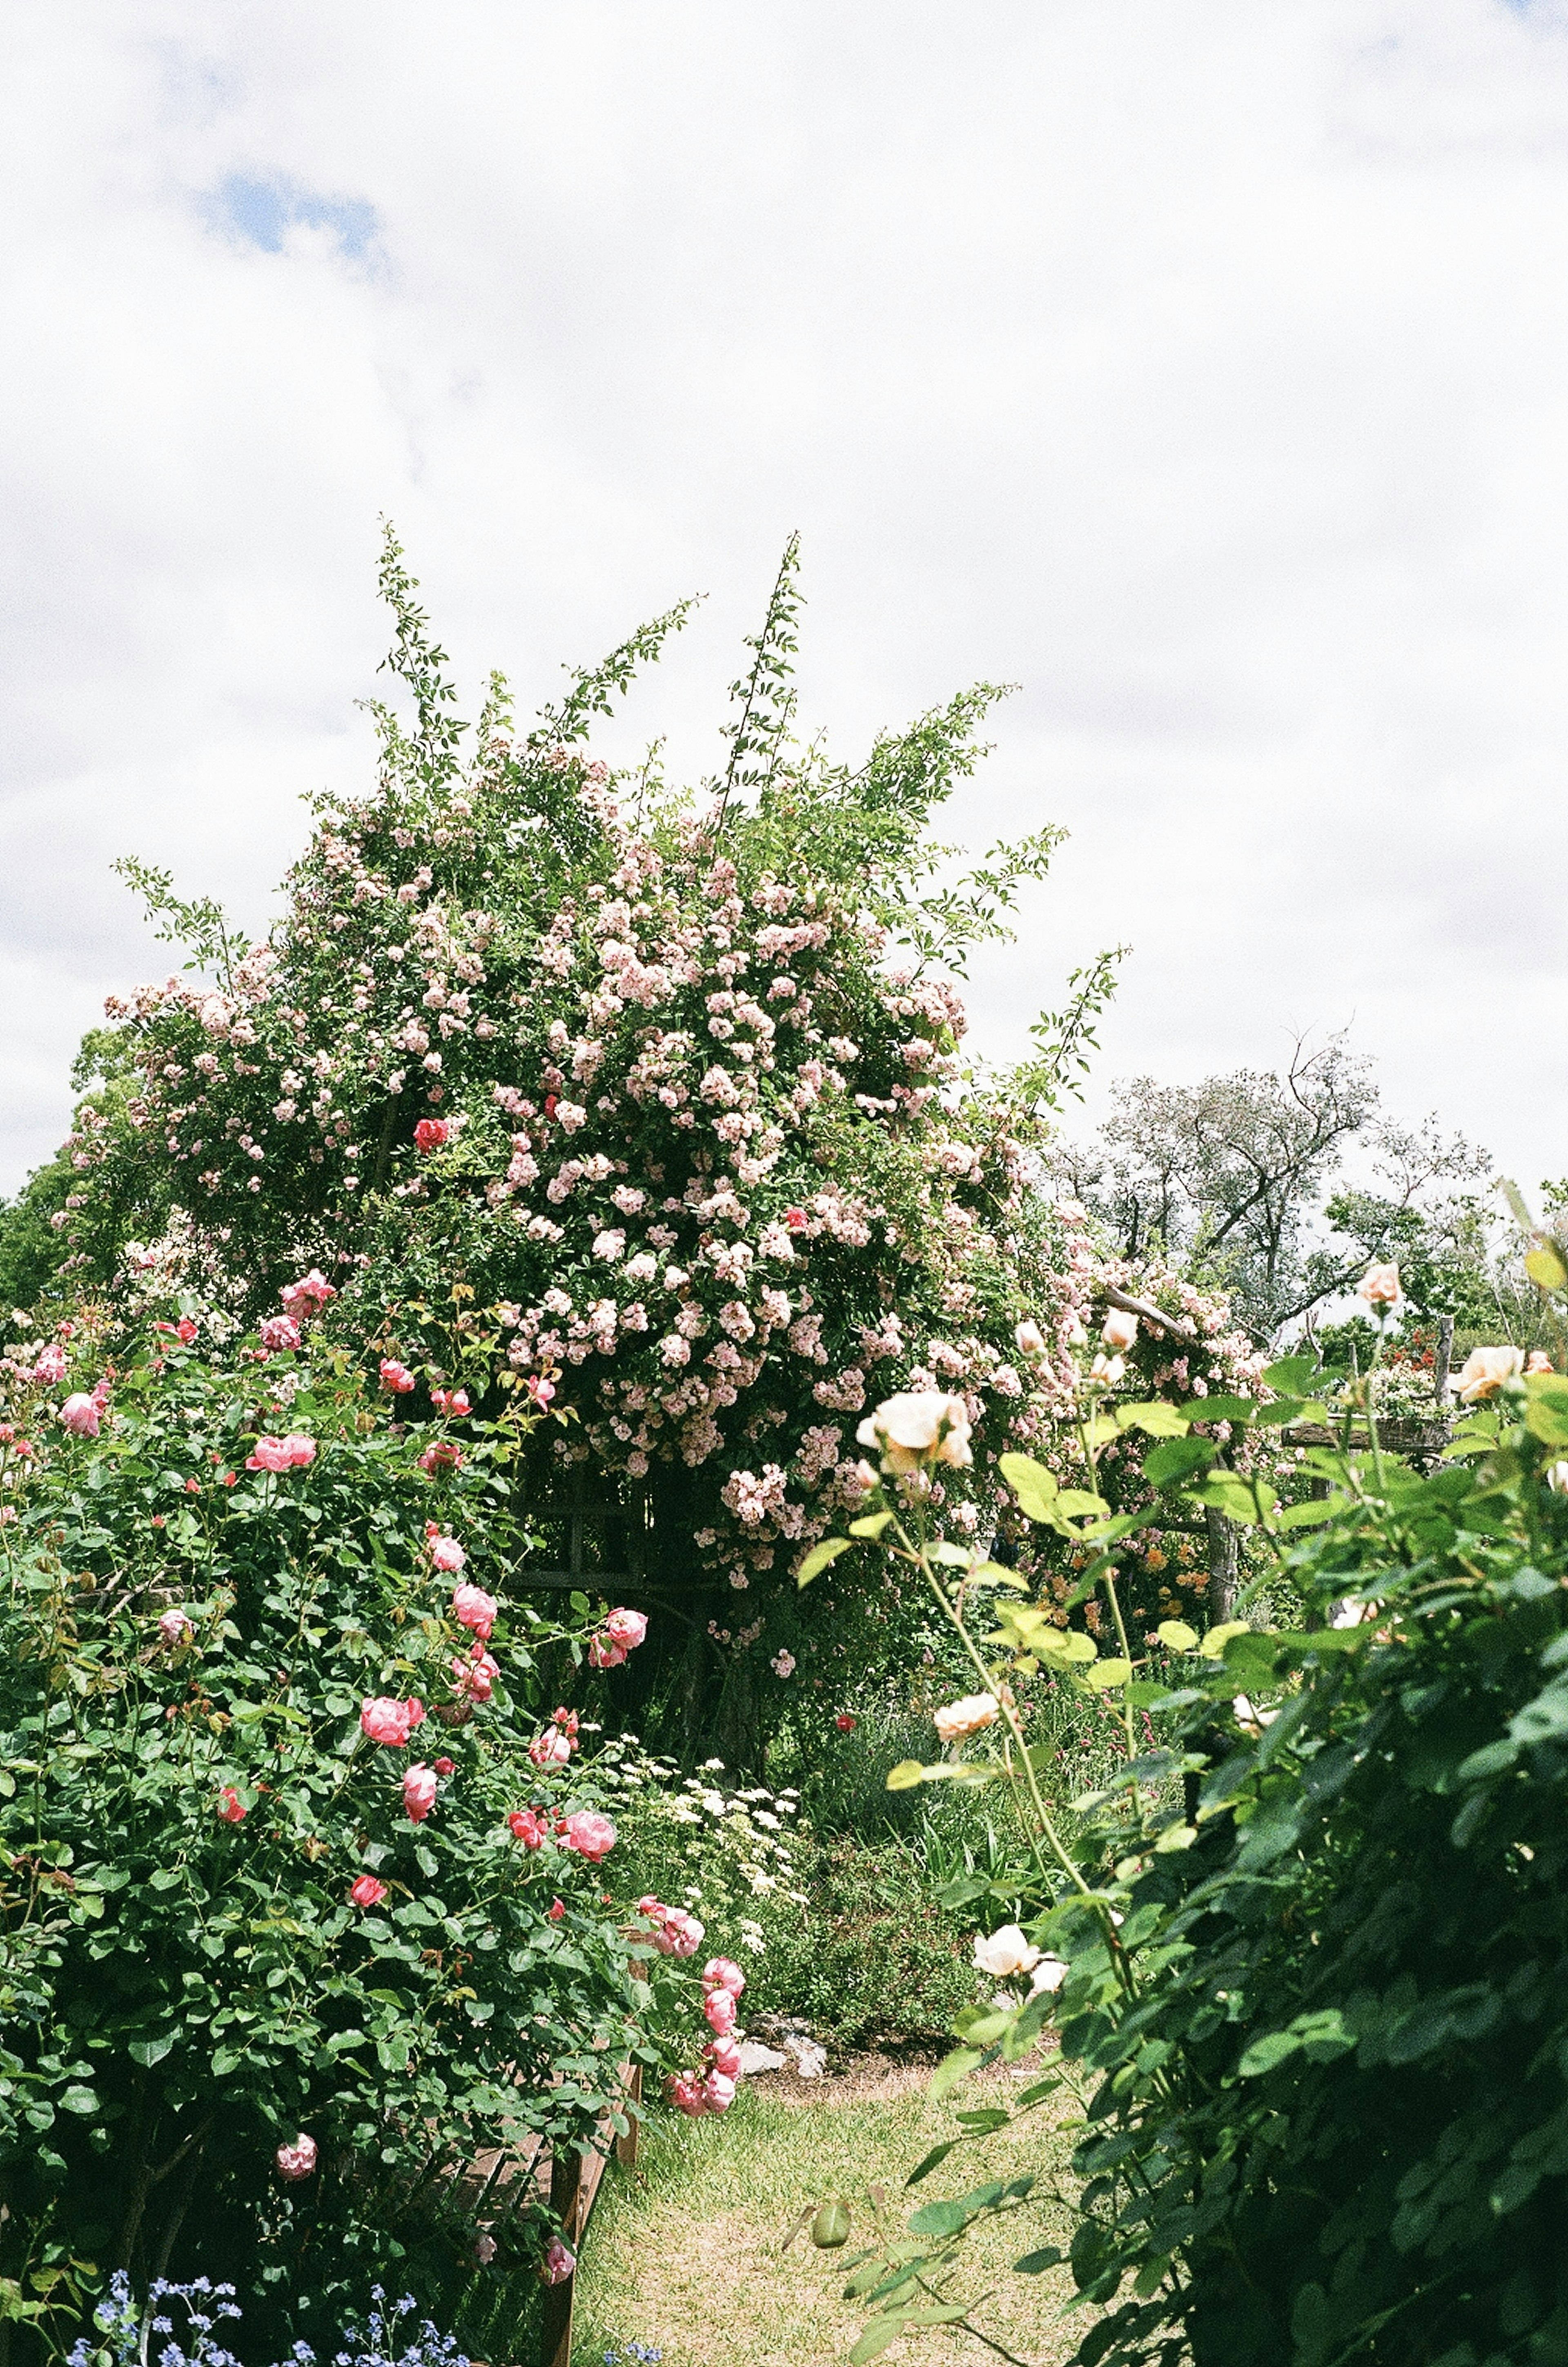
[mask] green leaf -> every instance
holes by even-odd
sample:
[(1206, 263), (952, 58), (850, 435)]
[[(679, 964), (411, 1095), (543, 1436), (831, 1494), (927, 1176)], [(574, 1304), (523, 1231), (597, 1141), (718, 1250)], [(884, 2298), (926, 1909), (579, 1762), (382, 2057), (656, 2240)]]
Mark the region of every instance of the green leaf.
[(1159, 1639), (1171, 1650), (1190, 1653), (1197, 1648), (1199, 1641), (1198, 1633), (1184, 1622), (1173, 1618), (1160, 1622), (1156, 1631)]
[(1110, 1514), (1111, 1507), (1098, 1495), (1083, 1489), (1068, 1489), (1059, 1490), (1055, 1501), (1055, 1510), (1064, 1515), (1089, 1517)]
[(973, 1553), (947, 1540), (937, 1540), (928, 1548), (931, 1558), (942, 1566), (968, 1571), (973, 1562)]
[(843, 2197), (835, 2195), (825, 2200), (815, 2214), (810, 2226), (810, 2240), (818, 2248), (840, 2248), (847, 2242), (851, 2229), (851, 2214), (848, 2203)]
[(886, 1780), (886, 1789), (897, 1792), (917, 1789), (923, 1779), (923, 1766), (918, 1760), (905, 1760), (896, 1764), (889, 1772)]
[(1245, 1621), (1235, 1621), (1222, 1624), (1210, 1630), (1202, 1639), (1200, 1648), (1203, 1657), (1216, 1660), (1223, 1659), (1227, 1644), (1235, 1637), (1250, 1632), (1249, 1623)]
[(983, 2049), (962, 2045), (950, 2053), (937, 2067), (931, 2080), (929, 2092), (933, 2101), (939, 2101), (982, 2063), (986, 2056)]
[(855, 1521), (850, 1524), (850, 1536), (857, 1538), (878, 1538), (894, 1518), (894, 1513), (887, 1509)]
[(1551, 1447), (1568, 1446), (1568, 1378), (1552, 1374), (1532, 1376), (1525, 1417), (1526, 1426), (1532, 1435)]
[(911, 2186), (919, 2182), (942, 2163), (962, 2140), (953, 2138), (938, 2145), (930, 2151), (908, 2175), (905, 2184)]
[(1243, 1525), (1257, 1523), (1273, 1511), (1278, 1502), (1277, 1492), (1270, 1484), (1260, 1479), (1246, 1479), (1235, 1473), (1215, 1470), (1193, 1485), (1191, 1492), (1198, 1501), (1221, 1512), (1225, 1518)]
[(1217, 1450), (1213, 1442), (1188, 1437), (1164, 1440), (1147, 1454), (1144, 1461), (1144, 1475), (1155, 1487), (1165, 1488), (1187, 1479), (1196, 1473), (1205, 1470), (1214, 1461)]
[(1254, 2042), (1245, 2052), (1238, 2066), (1239, 2076), (1247, 2078), (1263, 2076), (1300, 2050), (1303, 2044), (1301, 2036), (1289, 2030), (1270, 2033)]
[(1288, 1506), (1278, 1514), (1278, 1525), (1283, 1529), (1305, 1528), (1323, 1524), (1346, 1509), (1352, 1500), (1342, 1496), (1337, 1499), (1325, 1501), (1307, 1501)]
[(808, 1552), (797, 1572), (797, 1587), (804, 1588), (851, 1546), (850, 1538), (829, 1538), (820, 1542)]
[(1010, 1453), (998, 1458), (1002, 1478), (1012, 1490), (1024, 1515), (1032, 1521), (1048, 1521), (1054, 1516), (1059, 1487), (1055, 1476), (1032, 1458)]
[(68, 2087), (60, 2098), (61, 2108), (79, 2116), (89, 2118), (99, 2111), (99, 2100), (92, 2088), (77, 2084)]
[(1164, 1399), (1143, 1403), (1119, 1406), (1115, 1416), (1118, 1429), (1136, 1428), (1156, 1438), (1171, 1438), (1185, 1435), (1190, 1426), (1189, 1415)]
[(1257, 1400), (1243, 1399), (1233, 1394), (1218, 1394), (1188, 1401), (1183, 1409), (1190, 1422), (1226, 1422), (1246, 1424), (1255, 1421), (1264, 1410)]
[(864, 2329), (850, 2353), (850, 2367), (865, 2367), (865, 2363), (878, 2357), (902, 2334), (908, 2323), (907, 2315), (901, 2313), (874, 2318)]
[(1013, 2263), (1013, 2272), (1029, 2275), (1037, 2274), (1060, 2263), (1066, 2257), (1057, 2247), (1050, 2246), (1027, 2254)]
[(1312, 1394), (1320, 1371), (1316, 1359), (1313, 1355), (1303, 1354), (1278, 1360), (1265, 1367), (1260, 1376), (1264, 1385), (1280, 1397), (1306, 1397)]
[(1555, 1246), (1541, 1240), (1527, 1253), (1524, 1262), (1528, 1276), (1544, 1292), (1560, 1292), (1568, 1287), (1568, 1269)]
[(152, 2068), (171, 2052), (175, 2043), (175, 2036), (170, 2033), (153, 2038), (131, 2040), (127, 2049), (133, 2061), (146, 2068)]
[(1132, 1663), (1124, 1659), (1108, 1659), (1097, 1662), (1084, 1670), (1084, 1682), (1097, 1688), (1107, 1689), (1123, 1684), (1132, 1674)]

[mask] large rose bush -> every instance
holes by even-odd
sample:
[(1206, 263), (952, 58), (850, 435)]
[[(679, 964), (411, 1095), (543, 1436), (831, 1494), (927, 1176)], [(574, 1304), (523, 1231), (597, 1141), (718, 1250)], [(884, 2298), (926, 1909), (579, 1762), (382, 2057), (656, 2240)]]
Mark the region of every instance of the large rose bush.
[(526, 2267), (549, 2234), (525, 2215), (480, 2238), (460, 2170), (487, 2146), (588, 2136), (638, 2050), (642, 1991), (603, 1885), (615, 1830), (578, 1758), (571, 1663), (635, 1647), (641, 1623), (623, 1613), (616, 1632), (580, 1597), (552, 1620), (513, 1591), (509, 1476), (534, 1411), (492, 1426), (449, 1404), (435, 1420), (400, 1420), (409, 1398), (363, 1376), (324, 1331), (325, 1278), (304, 1275), (261, 1326), (241, 1333), (188, 1298), (156, 1319), (83, 1310), (51, 1337), (13, 1338), (0, 1374), (0, 1876), (5, 2022), (0, 2039), (0, 2270), (21, 2314), (71, 2297), (71, 2259), (132, 2272), (226, 2274), (276, 2303), (262, 2332), (290, 2340), (361, 2306), (378, 2272), (431, 2292), (463, 2258)]
[(738, 769), (718, 803), (667, 790), (651, 770), (616, 781), (581, 745), (590, 719), (659, 634), (643, 635), (523, 737), (497, 691), (465, 756), (435, 651), (393, 550), (385, 575), (400, 633), (392, 664), (414, 695), (412, 726), (380, 709), (381, 775), (362, 800), (325, 800), (282, 919), (265, 944), (235, 942), (207, 907), (175, 907), (164, 882), (141, 878), (197, 948), (197, 968), (118, 1001), (86, 1054), (97, 1075), (68, 1148), (78, 1183), (56, 1215), (71, 1271), (118, 1289), (139, 1258), (179, 1252), (186, 1273), (249, 1318), (301, 1263), (317, 1263), (340, 1288), (335, 1327), (368, 1358), (428, 1361), (428, 1311), (459, 1274), (497, 1323), (502, 1382), (548, 1393), (572, 1418), (547, 1453), (650, 1489), (682, 1581), (707, 1589), (705, 1632), (754, 1667), (804, 1645), (785, 1603), (800, 1557), (869, 1484), (854, 1430), (867, 1404), (897, 1388), (945, 1387), (964, 1397), (976, 1457), (948, 1493), (954, 1534), (976, 1535), (989, 1521), (998, 1455), (1043, 1441), (1068, 1372), (1056, 1353), (1021, 1354), (1015, 1329), (1047, 1296), (1066, 1249), (1032, 1169), (1037, 1126), (962, 1069), (963, 1004), (942, 959), (997, 926), (1019, 873), (1042, 868), (1054, 832), (942, 893), (928, 884), (930, 813), (976, 760), (981, 692), (880, 742), (853, 775), (761, 730), (753, 697), (737, 730)]

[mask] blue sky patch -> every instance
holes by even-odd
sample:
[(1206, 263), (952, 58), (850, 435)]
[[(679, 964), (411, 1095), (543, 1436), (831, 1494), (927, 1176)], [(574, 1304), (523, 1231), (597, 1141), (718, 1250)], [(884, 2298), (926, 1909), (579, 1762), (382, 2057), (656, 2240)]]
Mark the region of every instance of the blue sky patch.
[(289, 227), (298, 223), (333, 232), (341, 253), (349, 259), (364, 259), (377, 240), (379, 225), (375, 208), (364, 199), (328, 197), (283, 178), (259, 179), (234, 174), (223, 181), (207, 202), (213, 221), (263, 252), (279, 253)]

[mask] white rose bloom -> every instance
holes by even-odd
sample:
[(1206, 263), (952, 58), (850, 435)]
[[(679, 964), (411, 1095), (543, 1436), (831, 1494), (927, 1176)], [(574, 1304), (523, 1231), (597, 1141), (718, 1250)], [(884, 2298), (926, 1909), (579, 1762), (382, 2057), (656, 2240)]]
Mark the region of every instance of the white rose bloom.
[(942, 1741), (949, 1743), (961, 1739), (995, 1723), (999, 1712), (997, 1697), (987, 1692), (959, 1699), (934, 1712), (934, 1723)]
[(1047, 1954), (1041, 1956), (1032, 1972), (1030, 1986), (1031, 1997), (1043, 1993), (1055, 1993), (1060, 1989), (1066, 1978), (1068, 1967), (1066, 1962), (1053, 1954)]
[(1020, 1926), (1009, 1923), (989, 1936), (976, 1935), (974, 1942), (973, 1959), (976, 1969), (1000, 1979), (1008, 1979), (1036, 1965), (1041, 1960), (1041, 1950), (1028, 1942)]
[(961, 1467), (971, 1464), (968, 1410), (963, 1398), (939, 1391), (900, 1392), (882, 1402), (857, 1428), (857, 1443), (879, 1449), (886, 1467), (897, 1474), (911, 1472), (931, 1460)]

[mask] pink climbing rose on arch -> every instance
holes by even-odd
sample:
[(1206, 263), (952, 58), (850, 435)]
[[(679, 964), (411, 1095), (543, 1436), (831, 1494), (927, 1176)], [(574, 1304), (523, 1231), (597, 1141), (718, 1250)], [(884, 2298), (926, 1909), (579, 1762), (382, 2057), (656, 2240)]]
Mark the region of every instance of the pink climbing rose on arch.
[(360, 1716), (362, 1732), (371, 1740), (393, 1748), (405, 1748), (414, 1728), (423, 1721), (426, 1714), (423, 1702), (415, 1696), (405, 1701), (388, 1697), (373, 1697), (363, 1702)]

